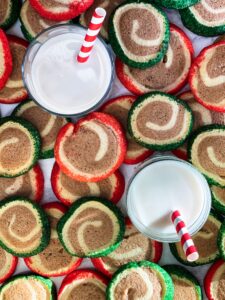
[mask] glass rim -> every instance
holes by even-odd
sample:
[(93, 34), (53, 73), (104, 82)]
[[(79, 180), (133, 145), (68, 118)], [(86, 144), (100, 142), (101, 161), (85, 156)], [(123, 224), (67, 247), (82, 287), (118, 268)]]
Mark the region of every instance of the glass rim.
[[(57, 116), (66, 117), (75, 117), (79, 118), (82, 117), (95, 110), (100, 106), (110, 93), (115, 76), (115, 65), (112, 52), (109, 46), (103, 38), (99, 34), (97, 38), (103, 45), (106, 50), (108, 54), (112, 69), (111, 77), (109, 83), (109, 84), (105, 93), (97, 103), (88, 109), (84, 111), (79, 113), (63, 114), (51, 110), (47, 108), (38, 102), (33, 95), (31, 91), (27, 82), (28, 82), (25, 75), (25, 66), (27, 62), (28, 57), (33, 48), (38, 43), (38, 38), (45, 34), (47, 32), (53, 31), (59, 28), (78, 28), (85, 30), (83, 31), (87, 31), (87, 28), (79, 24), (56, 24), (40, 32), (32, 41), (27, 48), (24, 55), (21, 68), (22, 72), (22, 78), (24, 85), (28, 92), (30, 98), (39, 106), (44, 110), (48, 112)], [(56, 35), (51, 36), (54, 37), (58, 35)]]
[(201, 212), (198, 218), (188, 227), (188, 231), (191, 236), (197, 233), (203, 226), (206, 222), (208, 218), (211, 208), (211, 192), (208, 184), (205, 178), (192, 164), (188, 162), (178, 158), (172, 155), (168, 155), (156, 154), (155, 156), (142, 163), (137, 169), (135, 173), (131, 178), (128, 183), (125, 196), (126, 202), (127, 213), (132, 222), (137, 229), (146, 236), (156, 241), (170, 243), (179, 242), (180, 240), (179, 236), (175, 233), (168, 234), (168, 233), (165, 234), (154, 231), (149, 230), (135, 215), (134, 210), (132, 207), (132, 201), (129, 201), (129, 192), (133, 181), (140, 172), (146, 167), (154, 163), (165, 160), (174, 160), (189, 166), (197, 174), (201, 181), (203, 186), (204, 196), (204, 201)]

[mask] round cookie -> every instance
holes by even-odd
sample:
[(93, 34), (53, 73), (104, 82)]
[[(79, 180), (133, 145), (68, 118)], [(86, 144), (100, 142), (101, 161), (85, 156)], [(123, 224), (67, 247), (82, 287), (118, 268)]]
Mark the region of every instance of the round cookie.
[(40, 253), (34, 256), (29, 257), (24, 259), (27, 266), (33, 272), (46, 277), (56, 277), (65, 275), (70, 273), (80, 266), (82, 259), (72, 256), (68, 254), (59, 241), (56, 229), (59, 219), (66, 213), (67, 209), (61, 204), (57, 202), (50, 202), (42, 206), (49, 219), (51, 228), (51, 234), (50, 241), (47, 247)]
[(47, 216), (41, 208), (35, 203), (29, 200), (22, 197), (14, 197), (6, 199), (0, 202), (0, 246), (7, 251), (12, 254), (19, 257), (28, 257), (36, 254), (42, 251), (48, 245), (50, 238), (50, 229), (49, 222)]
[(72, 19), (76, 17), (82, 13), (92, 5), (94, 0), (47, 0), (49, 1), (43, 0), (29, 0), (34, 9), (44, 18), (56, 21), (63, 21)]
[(215, 36), (220, 34), (225, 33), (225, 4), (223, 0), (200, 0), (198, 3), (182, 10), (180, 10), (181, 18), (183, 23), (188, 29), (197, 34), (203, 36)]
[(26, 100), (16, 107), (12, 114), (14, 116), (20, 117), (28, 121), (35, 126), (38, 130), (40, 134), (42, 141), (41, 158), (43, 159), (50, 158), (54, 157), (54, 147), (57, 136), (60, 130), (64, 125), (68, 123), (68, 121), (66, 118), (54, 115), (51, 114), (41, 108), (37, 105), (31, 100)]
[(31, 300), (35, 299), (48, 300), (56, 300), (56, 289), (53, 282), (49, 279), (36, 275), (18, 275), (13, 277), (0, 287), (0, 300), (14, 300), (22, 299)]
[(28, 95), (27, 91), (24, 86), (22, 78), (22, 73), (21, 69), (23, 60), (28, 44), (25, 40), (22, 39), (15, 36), (9, 35), (6, 37), (8, 38), (11, 54), (12, 54), (13, 68), (12, 72), (3, 89), (0, 90), (0, 103), (7, 104), (11, 104), (20, 102), (26, 99)]
[[(178, 96), (178, 98), (186, 102), (187, 102), (193, 113), (194, 118), (193, 127), (193, 131), (205, 125), (215, 124), (224, 125), (225, 125), (225, 114), (223, 113), (212, 111), (209, 110), (196, 101), (191, 91), (187, 91)], [(185, 143), (179, 148), (173, 151), (174, 154), (180, 158), (183, 159), (187, 160), (188, 159), (187, 150), (187, 144)]]
[(173, 281), (174, 287), (174, 300), (188, 299), (195, 300), (202, 300), (203, 298), (200, 284), (196, 278), (187, 270), (183, 267), (176, 265), (167, 265), (162, 267), (168, 272), (171, 277)]
[(58, 300), (82, 299), (83, 300), (106, 300), (106, 288), (108, 283), (107, 279), (98, 273), (92, 270), (86, 269), (82, 269), (73, 272), (66, 277), (63, 281), (58, 294)]
[(225, 189), (217, 186), (212, 185), (214, 186), (211, 186), (212, 198), (212, 203), (213, 207), (218, 213), (225, 214)]
[(64, 173), (73, 179), (86, 182), (94, 182), (102, 180), (108, 177), (116, 171), (124, 161), (126, 150), (126, 140), (121, 126), (117, 120), (109, 115), (103, 113), (95, 112), (81, 119), (75, 124), (69, 123), (61, 129), (58, 135), (55, 146), (55, 157), (58, 164), (63, 173)]
[(225, 125), (207, 125), (209, 126), (204, 126), (197, 130), (191, 137), (188, 142), (188, 153), (189, 159), (194, 166), (199, 169), (208, 180), (209, 184), (218, 186), (225, 187), (225, 178), (224, 180), (225, 170), (224, 160), (225, 154)]
[(223, 300), (224, 298), (224, 287), (225, 267), (225, 263), (223, 260), (219, 260), (213, 264), (208, 271), (204, 280), (204, 286), (206, 295), (208, 300)]
[(130, 136), (127, 130), (127, 122), (129, 110), (130, 110), (132, 105), (135, 101), (136, 97), (129, 95), (124, 95), (126, 96), (121, 96), (110, 100), (105, 103), (101, 109), (101, 111), (111, 115), (117, 119), (120, 123), (124, 129), (126, 133), (127, 143), (127, 150), (126, 155), (124, 161), (124, 163), (129, 164), (136, 164), (144, 160), (154, 153), (150, 150), (143, 147), (136, 143), (134, 139)]
[(69, 206), (77, 200), (82, 197), (91, 196), (102, 197), (107, 199), (111, 201), (116, 204), (121, 198), (124, 192), (125, 188), (125, 181), (124, 177), (120, 171), (118, 170), (110, 176), (102, 181), (96, 182), (82, 182), (72, 179), (66, 175), (60, 170), (60, 169), (56, 162), (53, 167), (51, 177), (51, 181), (52, 189), (58, 199), (64, 204)]
[(181, 242), (170, 244), (170, 249), (175, 258), (180, 262), (185, 265), (192, 266), (192, 267), (197, 266), (208, 264), (214, 261), (220, 257), (219, 250), (217, 245), (217, 241), (219, 233), (220, 228), (222, 224), (221, 220), (219, 216), (212, 212), (211, 212), (209, 216), (207, 221), (200, 231), (192, 237), (199, 254), (199, 259), (194, 262), (189, 262), (184, 254)]
[(0, 90), (3, 88), (8, 80), (9, 76), (11, 75), (13, 66), (12, 65), (12, 57), (8, 40), (3, 30), (1, 28), (0, 31), (0, 50), (1, 48), (0, 55)]
[(122, 294), (124, 297), (124, 299), (154, 299), (169, 300), (173, 299), (174, 293), (174, 289), (171, 277), (169, 276), (167, 272), (158, 265), (155, 264), (148, 261), (142, 261), (140, 262), (131, 262), (121, 267), (114, 275), (107, 288), (107, 300), (120, 300)]
[(220, 42), (212, 45), (203, 49), (199, 55), (195, 60), (191, 68), (190, 73), (189, 81), (190, 87), (194, 96), (199, 103), (209, 109), (214, 111), (225, 112), (225, 98), (224, 94), (225, 90), (225, 77), (223, 74), (223, 67), (221, 63), (225, 54), (225, 41)]
[(17, 20), (18, 19), (20, 10), (21, 2), (20, 0), (4, 0), (0, 1), (0, 28), (6, 30), (14, 24)]
[(122, 241), (125, 230), (123, 215), (119, 209), (110, 201), (95, 197), (86, 197), (76, 201), (70, 208), (66, 214), (58, 221), (57, 229), (60, 241), (68, 252), (72, 255), (80, 257), (98, 257), (105, 256), (119, 247), (119, 246)]
[[(62, 23), (60, 22), (54, 21), (41, 17), (39, 13), (31, 6), (29, 0), (26, 0), (23, 4), (20, 12), (21, 32), (22, 30), (24, 36), (27, 40), (32, 41), (39, 33), (48, 28), (55, 25), (60, 24)], [(66, 22), (61, 22), (64, 23)]]
[(0, 120), (0, 177), (16, 177), (22, 175), (31, 169), (36, 163), (39, 157), (41, 144), (40, 137), (38, 132), (32, 124), (25, 120), (15, 117), (5, 117)]
[(115, 251), (104, 257), (98, 258), (93, 258), (92, 262), (97, 269), (107, 276), (112, 277), (113, 273), (118, 270), (118, 268), (127, 263), (132, 261), (136, 261), (147, 260), (156, 263), (160, 260), (162, 253), (163, 248), (162, 244), (156, 241), (149, 239), (138, 231), (132, 224), (130, 220), (127, 218), (125, 219), (126, 227), (124, 238), (121, 244)]
[(23, 175), (13, 178), (6, 178), (0, 177), (0, 187), (1, 185), (0, 194), (0, 201), (8, 197), (17, 196), (22, 196), (28, 198), (33, 201), (38, 202), (40, 202), (42, 198), (44, 190), (44, 177), (41, 169), (39, 165), (37, 164), (28, 172)]
[(18, 258), (9, 253), (2, 248), (0, 246), (0, 284), (1, 284), (6, 281), (6, 280), (12, 276), (16, 269), (18, 261)]
[(126, 1), (124, 0), (95, 0), (93, 4), (94, 5), (91, 5), (89, 9), (86, 10), (80, 17), (79, 21), (82, 26), (87, 27), (88, 27), (90, 21), (95, 9), (98, 7), (101, 7), (105, 9), (107, 13), (102, 27), (100, 31), (101, 36), (107, 40), (108, 40), (108, 27), (109, 19), (111, 14), (115, 9), (118, 6), (124, 2)]
[(173, 94), (178, 92), (186, 83), (193, 57), (194, 51), (191, 41), (183, 31), (175, 25), (171, 24), (170, 29), (171, 34), (168, 51), (160, 62), (153, 66), (143, 70), (142, 69), (132, 68), (123, 63), (120, 59), (116, 58), (116, 72), (118, 77), (124, 86), (133, 93), (139, 95), (154, 91), (160, 91)]
[(192, 129), (193, 118), (191, 110), (186, 103), (170, 95), (159, 92), (153, 92), (139, 97), (132, 106), (128, 118), (128, 130), (130, 134), (136, 141), (136, 142), (149, 149), (162, 151), (176, 149), (185, 142)]
[(225, 224), (224, 221), (220, 229), (218, 239), (218, 246), (221, 258), (224, 259), (225, 259)]
[(159, 5), (161, 5), (167, 8), (174, 9), (182, 9), (193, 5), (199, 2), (201, 0), (153, 0)]
[(123, 62), (131, 67), (144, 69), (154, 65), (161, 61), (167, 50), (170, 36), (169, 23), (166, 14), (148, 1), (144, 0), (137, 1), (129, 0), (117, 8), (112, 15), (109, 25), (109, 37), (110, 43), (115, 53)]

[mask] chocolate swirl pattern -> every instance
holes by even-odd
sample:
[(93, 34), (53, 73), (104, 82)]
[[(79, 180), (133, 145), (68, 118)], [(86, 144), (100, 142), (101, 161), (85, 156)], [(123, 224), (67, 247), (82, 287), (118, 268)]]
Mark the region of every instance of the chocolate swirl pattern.
[[(1, 25), (4, 24), (8, 16), (8, 12), (10, 9), (10, 1), (1, 1), (0, 4), (0, 23)], [(3, 53), (2, 51), (1, 53)]]

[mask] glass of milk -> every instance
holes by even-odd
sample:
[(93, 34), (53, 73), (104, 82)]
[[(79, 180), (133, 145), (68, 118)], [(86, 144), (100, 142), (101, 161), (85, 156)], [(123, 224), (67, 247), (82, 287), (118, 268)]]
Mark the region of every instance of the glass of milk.
[(57, 25), (42, 32), (30, 45), (25, 56), (22, 69), (24, 82), (31, 96), (41, 107), (54, 114), (66, 116), (81, 116), (97, 108), (107, 96), (111, 88), (114, 75), (114, 64), (110, 50), (107, 44), (101, 38), (97, 38), (96, 42), (88, 61), (84, 63), (78, 63), (76, 58), (82, 45), (87, 29), (77, 25)]
[(174, 226), (171, 220), (171, 213), (175, 210), (179, 210), (187, 227), (190, 234), (193, 235), (199, 231), (205, 223), (210, 212), (211, 206), (211, 193), (207, 182), (203, 175), (198, 171), (189, 163), (179, 159), (171, 155), (157, 155), (144, 163), (130, 180), (126, 195), (128, 215), (135, 226), (138, 230), (146, 235), (150, 238), (162, 242), (177, 242), (179, 239)]

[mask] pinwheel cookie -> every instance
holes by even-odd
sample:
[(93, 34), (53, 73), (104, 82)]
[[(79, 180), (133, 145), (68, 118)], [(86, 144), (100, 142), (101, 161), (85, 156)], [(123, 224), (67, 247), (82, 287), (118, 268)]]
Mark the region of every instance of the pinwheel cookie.
[(29, 0), (31, 5), (32, 5), (37, 12), (43, 17), (51, 20), (60, 21), (69, 20), (74, 18), (82, 13), (87, 9), (93, 4), (93, 0), (52, 0), (48, 1), (42, 0)]
[(19, 16), (20, 8), (21, 4), (21, 0), (3, 0), (1, 1), (0, 2), (0, 28), (4, 29), (5, 30), (12, 26), (15, 23)]
[(126, 141), (124, 133), (121, 126), (117, 120), (109, 115), (95, 112), (90, 114), (86, 117), (81, 119), (75, 124), (69, 123), (60, 130), (55, 146), (55, 158), (61, 170), (67, 175), (75, 180), (87, 182), (94, 182), (102, 180), (108, 177), (116, 171), (124, 161), (126, 150)]
[(53, 202), (44, 205), (43, 208), (48, 216), (50, 222), (51, 228), (51, 235), (50, 242), (44, 250), (38, 254), (24, 259), (26, 264), (31, 271), (40, 275), (48, 277), (53, 277), (62, 276), (72, 272), (82, 263), (82, 259), (72, 256), (68, 254), (59, 241), (56, 229), (59, 219), (63, 216), (67, 209), (61, 204), (57, 202)]
[(225, 77), (223, 73), (223, 67), (221, 66), (225, 53), (225, 42), (222, 41), (217, 43), (203, 49), (199, 56), (195, 60), (191, 68), (189, 81), (191, 89), (197, 101), (204, 106), (209, 109), (221, 112), (225, 112), (225, 98), (224, 94), (225, 88)]
[[(193, 236), (193, 240), (195, 245), (198, 250), (199, 255), (199, 259), (195, 262), (191, 262), (187, 261), (187, 259), (185, 255), (182, 247), (181, 242), (170, 244), (170, 248), (172, 253), (178, 261), (179, 261), (183, 264), (191, 266), (196, 266), (208, 264), (214, 261), (220, 257), (219, 250), (217, 245), (217, 241), (221, 225), (222, 225), (220, 217), (214, 213), (211, 212), (206, 223), (198, 233)], [(207, 243), (207, 248), (206, 246)]]
[(182, 267), (177, 265), (167, 265), (163, 267), (170, 275), (173, 281), (174, 287), (174, 300), (188, 299), (195, 300), (201, 300), (203, 299), (202, 294), (200, 283), (198, 281), (189, 271)]
[(192, 61), (194, 50), (191, 42), (185, 33), (175, 25), (171, 24), (170, 26), (171, 36), (168, 50), (163, 59), (154, 66), (144, 69), (145, 70), (130, 67), (122, 62), (118, 57), (116, 60), (116, 71), (117, 75), (126, 88), (130, 90), (133, 93), (139, 95), (149, 92), (156, 91), (160, 91), (168, 93), (176, 93), (183, 87), (187, 80)]
[(6, 178), (0, 177), (0, 201), (8, 197), (15, 196), (22, 196), (28, 198), (33, 201), (38, 202), (42, 199), (42, 197), (44, 190), (44, 177), (41, 169), (39, 165), (37, 164), (28, 172), (23, 175), (13, 178)]
[(1, 284), (9, 278), (10, 278), (15, 271), (18, 262), (18, 258), (9, 253), (2, 248), (0, 248), (0, 284)]
[(31, 41), (42, 31), (48, 28), (57, 24), (66, 23), (64, 22), (59, 22), (51, 20), (45, 18), (40, 16), (40, 15), (30, 4), (29, 0), (26, 0), (23, 4), (20, 12), (21, 30), (23, 32), (24, 36), (27, 40)]
[(29, 300), (37, 299), (46, 300), (56, 300), (56, 289), (53, 282), (49, 279), (36, 275), (18, 275), (13, 277), (0, 287), (0, 300), (18, 300), (19, 298)]
[(225, 32), (225, 4), (223, 0), (200, 0), (198, 3), (182, 10), (180, 10), (181, 17), (184, 25), (193, 32), (199, 35), (206, 36), (215, 36), (221, 34)]
[(129, 110), (130, 110), (133, 103), (135, 102), (136, 98), (133, 96), (126, 95), (128, 96), (123, 96), (113, 99), (109, 100), (101, 109), (101, 111), (109, 114), (113, 116), (118, 120), (125, 130), (128, 143), (127, 148), (127, 152), (124, 161), (124, 163), (129, 164), (136, 164), (142, 161), (151, 155), (153, 152), (146, 148), (141, 146), (135, 142), (135, 141), (129, 134), (127, 130), (127, 121)]
[(126, 225), (126, 229), (125, 233), (124, 238), (120, 246), (115, 251), (104, 257), (100, 258), (95, 258), (91, 260), (94, 266), (107, 276), (111, 277), (116, 270), (120, 267), (125, 264), (132, 261), (137, 261), (146, 260), (151, 261), (156, 263), (160, 260), (162, 253), (162, 244), (158, 242), (149, 239), (138, 231), (132, 224), (130, 220), (127, 217), (125, 221)]
[(0, 50), (1, 48), (0, 55), (0, 90), (4, 87), (11, 74), (12, 70), (12, 57), (10, 48), (8, 40), (3, 30), (1, 28), (0, 31)]
[(9, 42), (10, 50), (12, 55), (13, 65), (13, 70), (3, 89), (0, 90), (0, 103), (9, 104), (21, 102), (23, 100), (27, 98), (28, 94), (24, 86), (22, 78), (22, 70), (21, 72), (22, 63), (26, 50), (28, 43), (24, 40), (15, 36), (9, 35), (7, 37)]
[(208, 271), (204, 280), (204, 286), (206, 295), (208, 299), (209, 300), (222, 300), (224, 297), (224, 285), (225, 267), (225, 263), (223, 260), (219, 260), (212, 265)]
[(209, 125), (202, 127), (193, 134), (188, 144), (188, 151), (189, 159), (195, 167), (205, 175), (207, 179), (210, 184), (225, 187), (225, 178), (224, 180), (225, 172), (225, 165), (224, 161), (225, 155), (225, 125)]
[(111, 14), (115, 9), (118, 6), (124, 2), (126, 1), (124, 0), (95, 0), (93, 4), (86, 12), (81, 15), (79, 20), (80, 24), (84, 26), (84, 27), (88, 27), (89, 23), (94, 12), (95, 8), (100, 7), (104, 8), (106, 11), (107, 12), (105, 20), (100, 32), (103, 38), (107, 39), (108, 41), (108, 26), (109, 18)]
[(124, 226), (124, 219), (119, 209), (110, 201), (94, 197), (86, 197), (76, 201), (67, 212), (60, 220), (57, 227), (58, 234), (61, 242), (67, 251), (72, 255), (80, 257), (97, 257), (104, 256), (115, 250), (120, 244), (123, 238), (125, 229)]
[(131, 262), (121, 267), (114, 275), (111, 281), (108, 286), (107, 291), (107, 300), (117, 300), (121, 299), (121, 295), (124, 295), (124, 299), (125, 298), (137, 299), (137, 297), (141, 299), (156, 299), (169, 300), (173, 299), (174, 293), (174, 289), (171, 277), (169, 276), (167, 272), (158, 265), (155, 264), (148, 261), (142, 261), (140, 262)]
[(192, 129), (193, 117), (190, 109), (186, 103), (172, 96), (159, 92), (153, 92), (139, 97), (132, 106), (128, 118), (128, 129), (131, 136), (141, 145), (150, 149), (157, 150), (170, 150), (178, 148), (182, 144), (183, 144), (190, 133)]
[(182, 9), (193, 5), (199, 2), (201, 0), (154, 0), (157, 4), (161, 5), (167, 8), (180, 9)]
[(117, 203), (121, 198), (123, 194), (125, 187), (125, 181), (122, 173), (118, 170), (106, 179), (96, 182), (82, 182), (72, 179), (66, 175), (60, 170), (59, 166), (55, 163), (52, 171), (51, 180), (52, 187), (53, 191), (58, 199), (63, 203), (70, 206), (72, 204), (81, 197), (92, 196), (102, 197), (107, 199), (115, 203)]
[(220, 213), (225, 214), (225, 188), (223, 188), (216, 186), (212, 185), (214, 186), (211, 186), (212, 198), (212, 204), (214, 209)]
[(31, 100), (26, 100), (16, 107), (12, 114), (14, 116), (20, 117), (28, 121), (35, 126), (38, 130), (40, 134), (42, 141), (41, 157), (42, 159), (54, 157), (54, 147), (57, 136), (60, 130), (64, 125), (68, 123), (68, 120), (65, 118), (50, 114), (42, 109)]
[(95, 299), (102, 300), (106, 300), (106, 288), (108, 283), (107, 279), (98, 273), (92, 270), (86, 269), (82, 269), (73, 272), (66, 277), (63, 281), (58, 294), (58, 300), (66, 300), (75, 299), (90, 300)]
[(0, 177), (16, 177), (22, 175), (31, 169), (36, 163), (39, 157), (40, 153), (41, 142), (39, 134), (35, 127), (27, 121), (19, 118), (13, 117), (5, 117), (0, 120)]
[(109, 38), (111, 46), (118, 57), (125, 63), (131, 67), (143, 69), (154, 65), (162, 59), (168, 49), (169, 37), (170, 37), (169, 24), (167, 17), (160, 9), (149, 2), (145, 0), (137, 1), (130, 0), (125, 3), (116, 9), (111, 18), (109, 26)]

